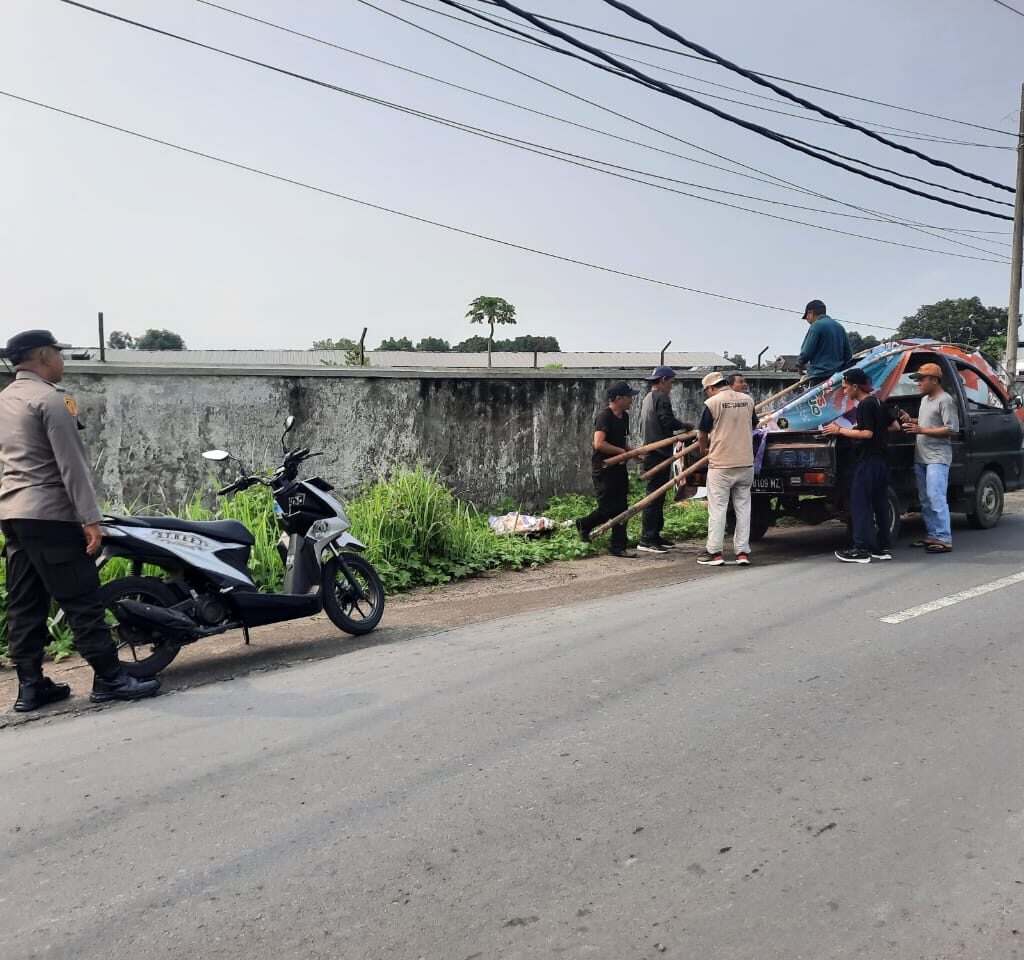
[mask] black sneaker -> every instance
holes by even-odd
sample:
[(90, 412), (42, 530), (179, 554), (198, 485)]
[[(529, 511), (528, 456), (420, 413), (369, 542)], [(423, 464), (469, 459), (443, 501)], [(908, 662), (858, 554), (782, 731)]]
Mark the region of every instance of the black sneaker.
[(621, 547), (611, 547), (609, 550), (609, 554), (616, 557), (630, 559), (636, 559), (638, 555), (627, 548)]
[(892, 554), (889, 549), (881, 549), (876, 551), (875, 550), (871, 551), (871, 559), (881, 561), (891, 561), (893, 558)]
[(40, 708), (46, 705), (67, 699), (70, 695), (70, 685), (54, 683), (50, 678), (45, 677), (37, 680), (19, 682), (18, 696), (14, 706), (15, 712), (29, 712)]
[(843, 562), (854, 563), (871, 563), (872, 555), (867, 551), (855, 547), (841, 551), (836, 551), (834, 555), (839, 560)]
[(590, 532), (586, 530), (582, 525), (582, 520), (578, 518), (575, 522), (576, 529), (581, 540), (585, 543), (590, 543), (591, 541)]
[(107, 680), (97, 675), (94, 679), (90, 700), (94, 703), (100, 703), (112, 701), (132, 701), (154, 696), (158, 693), (160, 686), (160, 681), (154, 678), (142, 680), (133, 677), (122, 671), (112, 679)]
[(663, 548), (666, 550), (671, 550), (675, 548), (676, 544), (672, 542), (659, 537), (656, 542)]
[(715, 566), (724, 564), (724, 559), (721, 552), (711, 553), (705, 551), (696, 557), (696, 562), (701, 565)]
[(647, 542), (641, 541), (637, 546), (637, 552), (659, 554), (666, 554), (669, 550), (664, 546), (657, 542)]

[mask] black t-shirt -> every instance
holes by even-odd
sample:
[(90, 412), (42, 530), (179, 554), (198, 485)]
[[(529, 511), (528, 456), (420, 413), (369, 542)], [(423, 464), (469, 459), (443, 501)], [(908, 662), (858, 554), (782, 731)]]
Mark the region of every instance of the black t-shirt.
[(858, 441), (856, 445), (858, 461), (873, 458), (888, 458), (888, 427), (896, 419), (876, 396), (868, 396), (860, 401), (857, 408), (857, 417), (856, 428), (860, 430), (871, 430), (873, 435), (870, 439)]
[[(597, 415), (595, 422), (595, 431), (604, 431), (606, 442), (619, 448), (626, 449), (628, 441), (629, 425), (629, 418), (628, 413), (624, 413), (620, 416), (616, 416), (610, 408), (606, 408)], [(594, 450), (592, 457), (592, 469), (596, 474), (604, 471), (603, 462), (611, 455)], [(625, 463), (620, 465), (625, 469)]]

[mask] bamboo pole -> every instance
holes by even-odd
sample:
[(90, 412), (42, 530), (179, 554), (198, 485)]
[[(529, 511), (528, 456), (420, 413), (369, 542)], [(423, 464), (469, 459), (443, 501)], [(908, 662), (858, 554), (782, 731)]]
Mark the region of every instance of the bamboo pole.
[(626, 522), (650, 503), (667, 492), (673, 486), (690, 474), (704, 466), (708, 460), (707, 455), (681, 472), (678, 476), (674, 477), (652, 493), (643, 498), (625, 511), (591, 531), (590, 537), (595, 537), (607, 531), (612, 527)]
[(696, 431), (690, 431), (679, 434), (635, 448), (625, 453), (616, 455), (604, 461), (603, 466), (608, 467), (613, 466), (642, 454), (671, 444), (679, 440), (686, 440), (693, 439), (696, 435)]
[(777, 400), (803, 386), (807, 383), (806, 378), (802, 378), (785, 389), (777, 393), (762, 401), (755, 406), (755, 412), (759, 412)]
[(640, 475), (640, 480), (645, 480), (664, 469), (670, 464), (682, 459), (687, 455), (700, 447), (698, 443), (694, 443), (684, 447), (680, 452), (661, 462)]

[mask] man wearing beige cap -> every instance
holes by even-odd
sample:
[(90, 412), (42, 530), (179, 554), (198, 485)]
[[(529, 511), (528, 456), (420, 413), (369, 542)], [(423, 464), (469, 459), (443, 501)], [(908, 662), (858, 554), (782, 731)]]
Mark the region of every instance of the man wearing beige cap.
[(705, 552), (696, 559), (700, 565), (722, 565), (726, 517), (731, 502), (736, 520), (733, 542), (737, 565), (747, 565), (750, 561), (749, 540), (754, 457), (752, 433), (757, 421), (753, 400), (749, 395), (731, 389), (724, 374), (714, 371), (701, 380), (707, 396), (698, 426), (701, 453), (710, 457), (707, 474), (708, 534)]
[(941, 386), (942, 369), (937, 363), (924, 363), (910, 377), (917, 382), (921, 398), (918, 418), (903, 417), (904, 430), (916, 434), (915, 471), (922, 513), (926, 528), (926, 537), (911, 544), (933, 554), (952, 552), (952, 538), (947, 492), (949, 471), (952, 460), (952, 436), (959, 432), (960, 426), (956, 404), (953, 399)]

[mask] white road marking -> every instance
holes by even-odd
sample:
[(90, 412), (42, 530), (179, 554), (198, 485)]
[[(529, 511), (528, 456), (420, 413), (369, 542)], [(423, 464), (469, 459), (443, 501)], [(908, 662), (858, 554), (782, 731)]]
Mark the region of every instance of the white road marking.
[(984, 584), (941, 598), (919, 605), (885, 617), (880, 618), (881, 623), (898, 624), (906, 621), (961, 602), (1016, 584), (1024, 582), (1024, 570), (1022, 572)]

